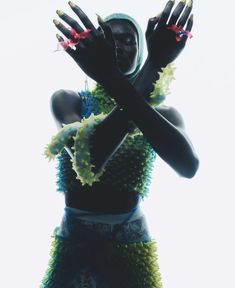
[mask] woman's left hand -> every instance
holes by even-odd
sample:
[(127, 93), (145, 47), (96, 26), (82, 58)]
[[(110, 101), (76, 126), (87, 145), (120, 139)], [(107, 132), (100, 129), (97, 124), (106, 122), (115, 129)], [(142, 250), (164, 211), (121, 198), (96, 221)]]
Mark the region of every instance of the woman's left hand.
[(61, 36), (57, 34), (58, 41), (66, 45), (65, 50), (75, 61), (86, 74), (97, 82), (103, 82), (104, 79), (111, 76), (117, 69), (116, 59), (114, 46), (114, 42), (111, 29), (108, 25), (104, 23), (100, 17), (97, 18), (101, 29), (96, 29), (85, 13), (77, 5), (70, 1), (69, 4), (71, 8), (79, 18), (87, 30), (85, 30), (80, 26), (78, 22), (63, 12), (57, 10), (57, 13), (61, 19), (65, 21), (71, 28), (67, 28), (60, 22), (56, 20), (53, 21), (56, 26), (69, 40), (64, 40)]
[(163, 11), (159, 16), (155, 17), (149, 19), (148, 26), (146, 32), (146, 38), (148, 50), (148, 60), (157, 67), (160, 68), (164, 67), (176, 59), (181, 52), (184, 48), (188, 37), (191, 37), (190, 31), (192, 30), (193, 23), (193, 19), (192, 15), (190, 16), (192, 9), (193, 1), (191, 0), (186, 4), (186, 0), (181, 0), (171, 14), (175, 1), (171, 0), (167, 2), (167, 3)]

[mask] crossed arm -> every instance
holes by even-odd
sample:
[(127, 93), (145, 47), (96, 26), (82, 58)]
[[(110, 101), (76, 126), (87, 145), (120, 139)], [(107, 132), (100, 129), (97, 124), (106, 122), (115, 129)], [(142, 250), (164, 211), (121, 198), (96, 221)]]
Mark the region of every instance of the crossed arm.
[[(106, 85), (106, 89), (119, 101), (121, 107), (123, 107), (123, 115), (118, 116), (118, 112), (114, 113), (111, 112), (105, 120), (97, 127), (92, 139), (93, 144), (92, 147), (93, 159), (95, 159), (94, 163), (99, 167), (105, 159), (109, 151), (115, 144), (120, 143), (127, 133), (127, 127), (125, 117), (130, 118), (142, 132), (157, 154), (175, 170), (181, 175), (188, 178), (193, 177), (197, 170), (198, 166), (198, 160), (191, 143), (183, 130), (182, 123), (180, 120), (180, 115), (174, 110), (166, 111), (171, 118), (171, 122), (158, 111), (152, 108), (145, 99), (141, 97), (134, 88), (121, 74), (117, 74), (115, 80), (108, 85)], [(121, 83), (115, 87), (115, 83)], [(118, 98), (120, 94), (122, 96)]]
[[(97, 42), (97, 46), (93, 49), (85, 43), (79, 47), (78, 51), (67, 50), (70, 55), (87, 74), (101, 84), (105, 89), (116, 101), (118, 105), (97, 127), (91, 139), (92, 147), (91, 153), (95, 169), (99, 169), (107, 161), (120, 145), (127, 134), (130, 126), (131, 120), (142, 132), (159, 156), (181, 175), (190, 179), (196, 173), (198, 166), (198, 159), (190, 142), (183, 129), (180, 115), (174, 109), (165, 109), (154, 110), (148, 103), (145, 98), (153, 88), (152, 83), (158, 79), (158, 71), (176, 58), (185, 45), (186, 39), (180, 43), (172, 43), (172, 50), (159, 56), (160, 53), (155, 57), (154, 45), (157, 37), (157, 42), (162, 41), (171, 31), (164, 29), (174, 3), (169, 1), (164, 10), (161, 17), (155, 17), (150, 19), (146, 35), (148, 44), (149, 56), (136, 81), (133, 85), (129, 83), (125, 76), (116, 69), (116, 64), (111, 61), (105, 63), (104, 59), (110, 54), (110, 59), (114, 59), (112, 52), (113, 47), (109, 47), (109, 43), (99, 40), (100, 35), (96, 35), (97, 31), (82, 10), (77, 6), (71, 6), (74, 11), (88, 29), (93, 29), (93, 35), (94, 39), (88, 39), (93, 43)], [(190, 5), (185, 8), (185, 3), (180, 1), (169, 20), (173, 23), (177, 21), (182, 10), (185, 9), (180, 19), (183, 26), (187, 21), (187, 30), (191, 30), (192, 26), (192, 19), (187, 20), (191, 11)], [(65, 14), (60, 17), (74, 28), (81, 29)], [(69, 34), (61, 23), (56, 26), (64, 35)], [(97, 70), (98, 65), (102, 64), (103, 70)], [(102, 23), (100, 23), (103, 29), (109, 29)], [(102, 63), (97, 63), (99, 54)], [(91, 66), (90, 60), (94, 60), (93, 63), (96, 67)], [(94, 51), (99, 51), (98, 56), (94, 55)], [(171, 42), (175, 35), (171, 35)], [(92, 52), (93, 59), (89, 59)]]

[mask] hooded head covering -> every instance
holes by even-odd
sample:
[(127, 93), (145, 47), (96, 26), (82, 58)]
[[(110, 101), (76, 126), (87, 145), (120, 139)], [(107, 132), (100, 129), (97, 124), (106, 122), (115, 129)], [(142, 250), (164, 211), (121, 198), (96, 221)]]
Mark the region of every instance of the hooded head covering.
[(138, 52), (136, 69), (130, 74), (128, 75), (127, 76), (129, 80), (134, 81), (134, 80), (138, 73), (140, 69), (141, 63), (142, 65), (143, 55), (143, 42), (144, 44), (143, 38), (143, 34), (141, 28), (134, 18), (126, 14), (122, 13), (115, 13), (108, 16), (104, 19), (104, 21), (119, 20), (126, 20), (130, 22), (135, 28), (137, 33), (138, 43)]

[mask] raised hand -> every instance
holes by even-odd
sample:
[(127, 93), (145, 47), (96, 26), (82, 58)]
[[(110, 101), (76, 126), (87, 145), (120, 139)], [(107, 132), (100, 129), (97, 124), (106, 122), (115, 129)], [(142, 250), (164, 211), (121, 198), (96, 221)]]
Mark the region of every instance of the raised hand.
[(191, 14), (193, 3), (193, 1), (191, 0), (186, 4), (186, 0), (180, 1), (170, 16), (172, 10), (174, 5), (175, 1), (171, 0), (167, 2), (167, 3), (163, 11), (159, 16), (155, 17), (149, 19), (148, 26), (146, 32), (146, 38), (148, 50), (148, 60), (155, 65), (160, 68), (164, 67), (168, 64), (175, 60), (185, 46), (187, 39), (191, 37), (190, 31), (192, 30), (193, 22), (193, 15)]
[(65, 35), (68, 40), (64, 40), (61, 36), (57, 34), (57, 38), (66, 51), (75, 61), (86, 74), (98, 82), (102, 81), (105, 77), (117, 69), (114, 42), (112, 36), (112, 32), (109, 26), (104, 23), (100, 17), (97, 18), (101, 29), (96, 29), (85, 13), (77, 5), (70, 1), (69, 4), (72, 9), (86, 28), (85, 31), (80, 24), (62, 11), (56, 10), (59, 17), (71, 27), (69, 28), (65, 27), (62, 23), (57, 20), (53, 20), (54, 23), (59, 30)]

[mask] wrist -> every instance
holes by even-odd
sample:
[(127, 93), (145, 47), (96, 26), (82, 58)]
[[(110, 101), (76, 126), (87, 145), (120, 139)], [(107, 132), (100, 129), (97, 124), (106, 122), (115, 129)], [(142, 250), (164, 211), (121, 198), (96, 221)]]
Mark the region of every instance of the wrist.
[(102, 78), (99, 83), (104, 89), (108, 95), (116, 101), (117, 106), (122, 107), (121, 103), (119, 101), (121, 95), (124, 96), (127, 87), (131, 85), (123, 73), (122, 73), (118, 70), (114, 70), (113, 72), (108, 75), (107, 73), (106, 76), (107, 77)]
[(118, 81), (123, 77), (123, 75), (116, 66), (115, 68), (106, 70), (105, 68), (103, 72), (104, 73), (100, 73), (101, 77), (100, 76), (97, 82), (103, 87), (107, 90), (107, 89), (110, 85), (110, 83), (114, 84)]
[(152, 62), (151, 57), (148, 56), (144, 64), (144, 68), (145, 66), (147, 70), (148, 68), (148, 71), (153, 72), (151, 73), (162, 72), (162, 70), (165, 66), (160, 63), (160, 60), (159, 62), (153, 61)]

